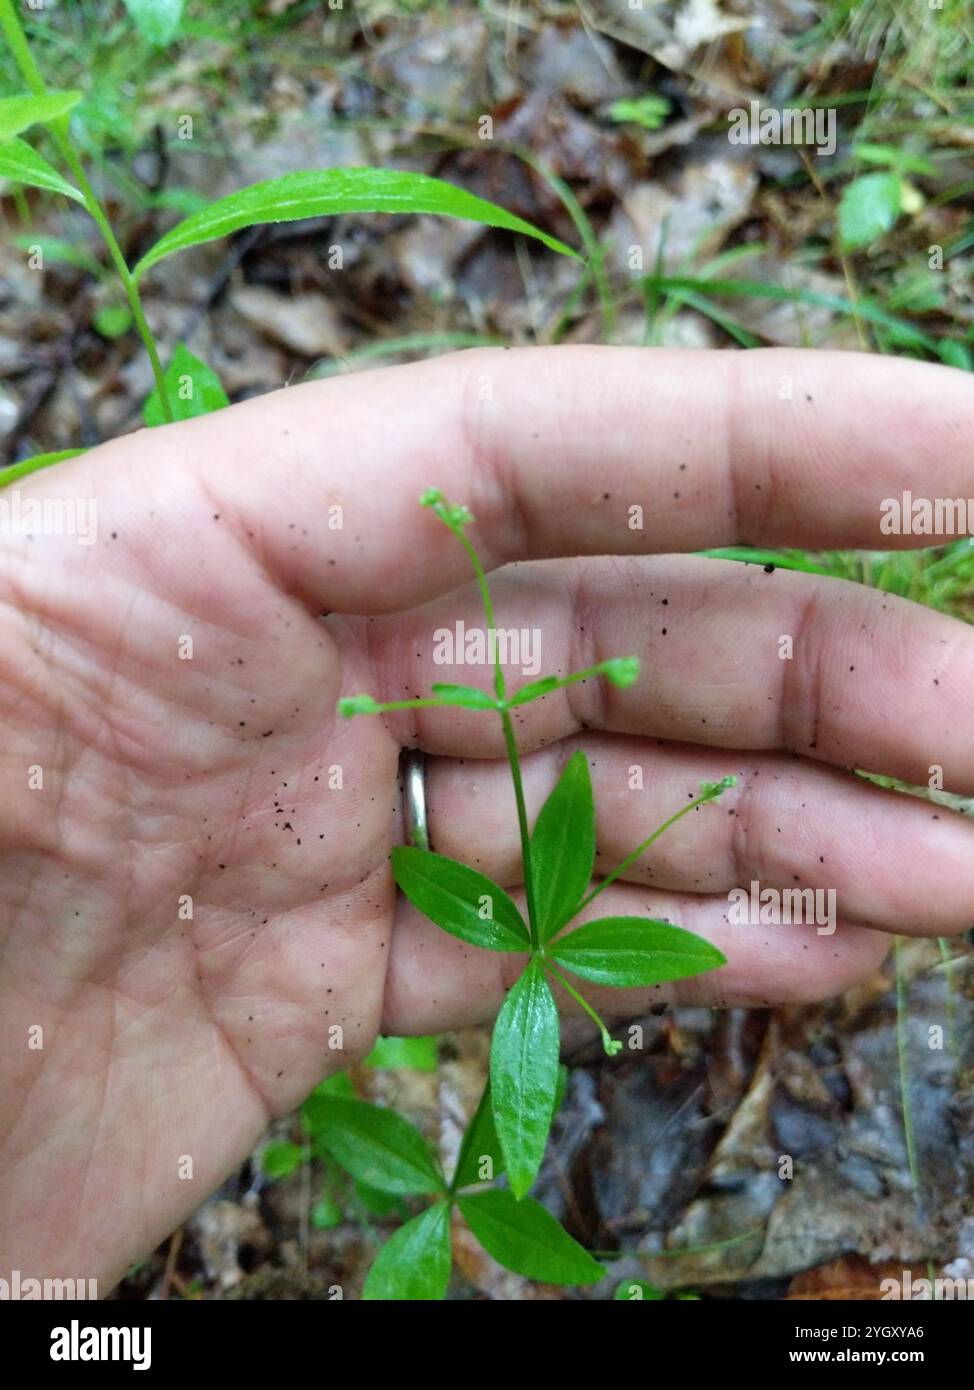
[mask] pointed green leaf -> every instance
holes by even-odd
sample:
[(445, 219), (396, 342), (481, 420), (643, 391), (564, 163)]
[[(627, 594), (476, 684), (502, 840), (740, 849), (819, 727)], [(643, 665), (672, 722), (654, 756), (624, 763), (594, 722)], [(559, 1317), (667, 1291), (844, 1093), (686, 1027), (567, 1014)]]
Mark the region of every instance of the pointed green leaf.
[(646, 1281), (634, 1280), (625, 1280), (618, 1285), (613, 1296), (614, 1301), (660, 1301), (665, 1299), (664, 1291)]
[(640, 662), (636, 656), (609, 659), (589, 668), (572, 673), (566, 676), (546, 676), (527, 684), (519, 689), (509, 702), (510, 707), (518, 706), (535, 700), (556, 690), (598, 677), (604, 677), (619, 688), (626, 688), (634, 683), (640, 671)]
[(71, 184), (45, 159), (23, 140), (14, 137), (0, 146), (0, 177), (22, 184), (40, 188), (83, 202), (83, 195)]
[(570, 683), (566, 678), (555, 676), (546, 676), (522, 686), (509, 700), (510, 708), (530, 702), (556, 690), (563, 688)]
[(312, 1210), (310, 1216), (310, 1224), (314, 1230), (332, 1230), (341, 1225), (344, 1218), (342, 1210), (336, 1201), (330, 1195), (324, 1194)]
[(509, 230), (537, 239), (554, 251), (577, 258), (577, 252), (504, 209), (442, 180), (409, 171), (360, 167), (297, 171), (260, 182), (220, 199), (180, 223), (157, 242), (134, 268), (136, 279), (168, 255), (225, 236), (249, 226), (354, 212), (414, 214), (438, 214)]
[(410, 902), (445, 931), (474, 945), (496, 951), (523, 951), (529, 948), (529, 934), (517, 907), (504, 890), (487, 877), (457, 861), (412, 846), (398, 846), (392, 852), (392, 866), (396, 882)]
[(344, 1217), (341, 1207), (330, 1195), (324, 1194), (310, 1212), (310, 1224), (314, 1230), (332, 1230), (341, 1225)]
[(431, 690), (434, 695), (449, 701), (453, 704), (471, 708), (484, 709), (497, 709), (497, 700), (489, 694), (479, 689), (463, 685), (443, 683), (434, 683)]
[(560, 1036), (557, 1007), (540, 965), (533, 961), (509, 992), (496, 1021), (491, 1046), (490, 1071), (493, 1114), (514, 1196), (524, 1197), (535, 1179), (543, 1157), (552, 1120), (557, 1089)]
[(261, 1157), (261, 1165), (264, 1173), (273, 1180), (289, 1176), (299, 1168), (304, 1161), (305, 1153), (302, 1147), (290, 1141), (276, 1141), (265, 1148)]
[(381, 1217), (386, 1217), (396, 1213), (402, 1221), (408, 1219), (410, 1213), (402, 1196), (387, 1193), (356, 1180), (353, 1185), (355, 1197), (366, 1214)]
[(79, 455), (86, 451), (79, 449), (69, 449), (44, 454), (36, 455), (0, 470), (0, 487), (4, 487), (23, 477)]
[[(164, 373), (170, 405), (176, 420), (184, 420), (211, 413), (230, 404), (217, 373), (182, 344), (178, 344)], [(143, 418), (147, 426), (157, 426), (166, 423), (158, 391), (155, 387), (143, 406)]]
[(550, 944), (549, 951), (561, 966), (595, 983), (612, 986), (645, 986), (693, 976), (726, 964), (726, 958), (710, 942), (681, 928), (656, 920), (633, 917), (614, 917), (589, 922)]
[(464, 1134), (451, 1187), (454, 1191), (483, 1182), (496, 1180), (504, 1173), (504, 1160), (494, 1121), (489, 1080), (476, 1110)]
[(340, 1098), (356, 1099), (356, 1093), (348, 1072), (338, 1072), (328, 1077), (319, 1083), (311, 1094), (313, 1096), (336, 1096)]
[(183, 7), (183, 0), (124, 0), (124, 4), (138, 30), (147, 41), (156, 46), (166, 46), (176, 37), (181, 22)]
[(465, 1219), (481, 1245), (502, 1266), (528, 1278), (561, 1285), (591, 1284), (599, 1281), (607, 1271), (564, 1230), (558, 1221), (536, 1200), (526, 1197), (519, 1201), (508, 1190), (493, 1190), (458, 1198), (458, 1204)]
[(46, 124), (68, 113), (83, 98), (80, 91), (49, 91), (42, 95), (28, 94), (0, 98), (0, 142), (6, 142), (35, 124)]
[(443, 1300), (448, 1285), (451, 1263), (450, 1213), (448, 1202), (435, 1204), (400, 1228), (383, 1247), (370, 1269), (365, 1284), (362, 1297), (366, 1300)]
[(358, 1180), (389, 1193), (431, 1193), (444, 1190), (445, 1184), (426, 1142), (416, 1129), (396, 1112), (361, 1101), (316, 1094), (306, 1100), (303, 1110), (305, 1120), (315, 1139), (316, 1148), (325, 1151)]
[(433, 1036), (407, 1037), (381, 1036), (376, 1039), (373, 1049), (364, 1060), (362, 1065), (380, 1069), (410, 1069), (425, 1072), (435, 1072), (437, 1068), (439, 1039)]
[(893, 227), (901, 211), (902, 183), (896, 174), (883, 172), (868, 174), (856, 179), (846, 187), (841, 197), (838, 212), (838, 220), (841, 244), (845, 250), (854, 250), (867, 246)]
[(584, 752), (578, 749), (568, 761), (555, 787), (539, 813), (531, 838), (531, 861), (541, 940), (546, 940), (566, 922), (579, 905), (591, 880), (595, 853), (595, 812), (588, 763)]
[(362, 695), (344, 697), (339, 700), (337, 706), (337, 712), (341, 717), (348, 718), (360, 714), (372, 714), (381, 712), (381, 706), (372, 696)]

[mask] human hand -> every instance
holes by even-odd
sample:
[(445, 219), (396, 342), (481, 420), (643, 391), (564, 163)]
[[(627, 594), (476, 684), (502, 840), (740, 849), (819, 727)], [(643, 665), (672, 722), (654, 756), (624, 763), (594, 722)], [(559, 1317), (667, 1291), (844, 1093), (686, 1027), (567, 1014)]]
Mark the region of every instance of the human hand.
[[(433, 664), (434, 630), (481, 622), (463, 557), (416, 499), (431, 484), (472, 509), (478, 551), (500, 574), (493, 587), (500, 624), (540, 632), (543, 674), (630, 652), (643, 658), (641, 679), (626, 691), (591, 681), (524, 708), (519, 726), (529, 810), (536, 813), (570, 751), (583, 746), (593, 766), (601, 866), (612, 865), (705, 781), (737, 773), (737, 788), (682, 822), (599, 901), (599, 914), (663, 915), (714, 941), (729, 958), (721, 970), (655, 990), (652, 997), (725, 1004), (814, 999), (847, 988), (877, 968), (893, 931), (948, 935), (974, 920), (974, 826), (931, 804), (877, 789), (848, 771), (861, 767), (921, 784), (941, 765), (947, 790), (974, 793), (974, 634), (964, 624), (864, 587), (674, 553), (725, 545), (888, 548), (932, 540), (880, 534), (880, 502), (907, 489), (936, 498), (974, 494), (974, 385), (960, 371), (848, 354), (765, 352), (707, 354), (576, 348), (473, 353), (291, 389), (197, 420), (124, 438), (17, 485), (23, 499), (97, 500), (98, 540), (88, 547), (61, 535), (5, 536), (0, 563), (0, 715), (4, 725), (0, 838), (6, 891), (0, 921), (0, 1249), (3, 1265), (42, 1277), (99, 1277), (104, 1291), (202, 1201), (250, 1150), (271, 1116), (294, 1108), (322, 1076), (365, 1055), (377, 1034), (437, 1031), (491, 1018), (520, 962), (451, 939), (395, 897), (387, 857), (402, 833), (396, 778), (400, 748), (415, 743), (427, 752), (431, 845), (514, 887), (521, 874), (512, 794), (496, 722), (464, 709), (340, 721), (338, 696), (367, 690), (386, 701), (423, 693), (434, 680), (477, 681), (468, 668)], [(836, 890), (838, 929), (744, 925), (728, 921), (728, 891), (755, 880), (768, 887), (827, 886)], [(645, 1010), (647, 991), (591, 991), (606, 1010)], [(780, 637), (793, 637), (794, 658), (780, 660)], [(642, 767), (644, 790), (630, 789), (631, 767)]]

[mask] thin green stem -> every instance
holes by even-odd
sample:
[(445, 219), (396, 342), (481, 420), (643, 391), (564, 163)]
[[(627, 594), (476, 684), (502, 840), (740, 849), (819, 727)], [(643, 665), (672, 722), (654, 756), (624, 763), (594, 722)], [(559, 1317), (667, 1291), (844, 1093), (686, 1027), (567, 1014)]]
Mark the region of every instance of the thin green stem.
[(588, 894), (579, 905), (569, 922), (580, 913), (603, 891), (615, 881), (659, 838), (673, 825), (700, 805), (715, 799), (715, 790), (711, 788), (665, 821)]
[(514, 153), (539, 174), (562, 202), (578, 233), (588, 258), (586, 267), (594, 279), (601, 310), (604, 343), (611, 343), (615, 328), (615, 308), (605, 266), (605, 255), (587, 215), (568, 184), (543, 161), (525, 147), (513, 146)]
[[(532, 945), (536, 950), (539, 943), (539, 932), (534, 890), (529, 829), (521, 770), (514, 729), (507, 703), (506, 686), (497, 642), (494, 643), (494, 683), (514, 789), (521, 845), (529, 926)], [(467, 554), (475, 573), (484, 610), (488, 633), (497, 632), (493, 602), (485, 572), (478, 553), (461, 529), (456, 532)]]
[[(92, 187), (71, 141), (68, 117), (64, 116), (51, 122), (49, 126), (53, 140), (69, 168), (84, 199), (86, 209), (99, 228), (123, 287), (135, 324), (148, 354), (164, 418), (170, 422), (174, 418), (157, 346), (146, 319), (137, 284), (129, 268), (106, 213)], [(0, 26), (19, 70), (30, 89), (39, 96), (48, 94), (45, 82), (35, 61), (11, 0), (0, 0)]]
[(612, 658), (564, 677), (545, 677), (524, 686), (512, 696), (508, 703), (511, 708), (530, 702), (545, 695), (582, 681), (602, 675), (606, 676), (615, 684), (623, 688), (632, 683), (638, 673), (639, 663), (636, 657)]
[(509, 710), (505, 707), (500, 711), (507, 754), (510, 766), (515, 795), (520, 836), (531, 942), (534, 950), (538, 948), (540, 938), (535, 900), (529, 831), (521, 770), (514, 729)]
[[(488, 644), (490, 640), (490, 632), (497, 632), (493, 602), (485, 572), (476, 549), (460, 528), (456, 533), (467, 554), (475, 573), (487, 624), (488, 636)], [(499, 645), (495, 639), (493, 654), (495, 692), (499, 701), (506, 701), (506, 686), (499, 654)]]
[(377, 714), (412, 709), (435, 708), (467, 708), (457, 701), (432, 696), (430, 697), (420, 697), (388, 702), (375, 702), (370, 700), (368, 707), (359, 709), (351, 708), (357, 697), (347, 697), (339, 701), (339, 712), (346, 716), (360, 713)]
[(569, 995), (583, 1010), (595, 1024), (599, 1028), (604, 1049), (607, 1055), (614, 1056), (621, 1050), (621, 1044), (617, 1041), (612, 1039), (605, 1024), (593, 1006), (577, 991), (563, 974), (550, 960), (546, 959), (544, 964), (549, 973), (556, 979)]
[(106, 214), (86, 175), (82, 164), (69, 141), (67, 117), (62, 117), (51, 125), (52, 134), (84, 198), (87, 210), (101, 232), (122, 285), (137, 329), (148, 354), (164, 417), (170, 423), (174, 417), (163, 369), (155, 340), (146, 318), (137, 283), (128, 266), (127, 262)]

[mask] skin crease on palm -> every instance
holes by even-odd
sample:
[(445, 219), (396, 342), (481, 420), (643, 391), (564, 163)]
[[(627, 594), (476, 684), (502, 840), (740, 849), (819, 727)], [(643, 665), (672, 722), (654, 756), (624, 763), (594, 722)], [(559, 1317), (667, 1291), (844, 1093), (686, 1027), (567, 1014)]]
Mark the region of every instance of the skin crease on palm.
[[(943, 498), (974, 496), (974, 382), (956, 370), (863, 356), (779, 351), (707, 354), (601, 348), (476, 352), (289, 389), (199, 420), (132, 435), (19, 484), (22, 497), (96, 498), (98, 542), (7, 534), (0, 550), (0, 837), (4, 886), (0, 946), (0, 1272), (99, 1278), (103, 1292), (201, 1203), (249, 1152), (270, 1118), (294, 1108), (323, 1076), (365, 1055), (377, 1033), (422, 1033), (489, 1020), (521, 964), (452, 939), (396, 899), (387, 856), (403, 835), (396, 779), (400, 748), (416, 742), (427, 751), (432, 845), (516, 888), (521, 877), (513, 798), (496, 718), (464, 709), (339, 720), (337, 698), (364, 690), (389, 701), (426, 692), (433, 680), (476, 682), (486, 675), (432, 664), (434, 628), (482, 621), (463, 551), (416, 499), (433, 484), (475, 513), (471, 537), (491, 570), (499, 624), (539, 629), (543, 672), (561, 672), (635, 652), (643, 673), (627, 691), (590, 681), (518, 711), (529, 814), (534, 816), (575, 746), (588, 751), (597, 803), (599, 870), (609, 869), (706, 781), (737, 773), (738, 786), (678, 824), (590, 913), (663, 915), (719, 944), (729, 963), (716, 972), (654, 991), (591, 991), (596, 1006), (625, 1017), (660, 999), (755, 1005), (828, 997), (864, 979), (881, 963), (892, 933), (955, 934), (974, 921), (974, 825), (922, 801), (879, 790), (850, 774), (856, 766), (922, 784), (939, 764), (949, 791), (974, 794), (974, 631), (957, 620), (842, 582), (697, 558), (688, 552), (723, 544), (882, 548), (929, 539), (880, 536), (880, 502), (905, 490)], [(835, 886), (840, 920), (832, 937), (808, 927), (743, 927), (728, 922), (728, 889), (751, 882)], [(794, 636), (794, 660), (778, 659), (780, 635)], [(644, 767), (644, 791), (628, 790), (631, 765)], [(644, 507), (643, 530), (628, 527), (630, 505)], [(43, 1051), (27, 1047), (33, 1026), (43, 1027)], [(28, 790), (29, 769), (41, 767), (43, 790)], [(328, 1048), (336, 1023), (346, 1050)]]

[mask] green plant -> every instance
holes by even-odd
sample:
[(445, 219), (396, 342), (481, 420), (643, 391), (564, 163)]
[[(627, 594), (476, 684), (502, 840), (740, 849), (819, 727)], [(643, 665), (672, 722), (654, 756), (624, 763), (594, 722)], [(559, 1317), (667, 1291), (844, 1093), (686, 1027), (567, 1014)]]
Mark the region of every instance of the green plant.
[[(201, 415), (228, 403), (215, 372), (179, 344), (166, 369), (143, 308), (139, 284), (145, 274), (170, 255), (256, 225), (352, 212), (425, 213), (472, 221), (532, 237), (557, 253), (578, 259), (577, 251), (503, 208), (442, 180), (406, 170), (366, 168), (334, 168), (292, 172), (239, 190), (192, 212), (161, 238), (130, 268), (106, 211), (90, 183), (70, 127), (71, 114), (82, 100), (81, 91), (51, 91), (45, 84), (11, 0), (0, 0), (0, 29), (28, 91), (0, 98), (0, 177), (72, 199), (82, 204), (99, 229), (128, 306), (106, 305), (96, 317), (95, 326), (104, 336), (118, 336), (134, 323), (152, 365), (155, 387), (144, 407), (145, 423), (151, 426)], [(164, 45), (176, 38), (182, 18), (182, 0), (125, 0), (133, 20), (150, 44)], [(73, 182), (20, 136), (34, 127), (46, 128)], [(39, 455), (18, 465), (18, 478), (68, 456), (64, 452)], [(85, 266), (101, 281), (106, 277), (98, 262)], [(14, 481), (13, 471), (2, 474), (2, 485)], [(64, 259), (64, 244), (48, 246)]]
[[(566, 934), (566, 928), (638, 859), (666, 829), (734, 784), (734, 777), (702, 786), (700, 794), (649, 835), (624, 861), (592, 887), (595, 858), (595, 812), (588, 763), (581, 749), (572, 754), (530, 832), (512, 715), (514, 709), (580, 681), (604, 677), (620, 688), (633, 684), (640, 668), (636, 657), (611, 658), (583, 671), (538, 679), (509, 695), (497, 643), (493, 642), (493, 693), (465, 685), (434, 683), (431, 696), (382, 703), (365, 694), (342, 698), (337, 708), (344, 717), (409, 709), (458, 707), (493, 712), (500, 718), (513, 784), (522, 854), (527, 917), (498, 883), (464, 864), (417, 845), (394, 848), (391, 861), (397, 884), (412, 904), (448, 933), (482, 949), (525, 954), (527, 962), (501, 1008), (492, 1037), (489, 1085), (477, 1115), (488, 1113), (510, 1186), (509, 1194), (492, 1197), (490, 1207), (514, 1234), (525, 1231), (541, 1221), (533, 1204), (520, 1207), (540, 1169), (555, 1108), (560, 1034), (558, 1011), (550, 983), (556, 983), (596, 1023), (608, 1056), (621, 1050), (595, 1009), (568, 977), (572, 975), (604, 986), (645, 987), (702, 973), (724, 963), (724, 956), (708, 942), (667, 922), (631, 917), (609, 917), (587, 922)], [(473, 517), (465, 506), (451, 506), (436, 488), (422, 498), (465, 548), (478, 583), (488, 635), (497, 631), (491, 592), (478, 554), (465, 532)], [(446, 1226), (431, 1217), (396, 1245), (382, 1266), (418, 1260), (416, 1242), (428, 1242), (438, 1282)], [(469, 1178), (462, 1157), (449, 1188), (430, 1166), (418, 1191), (436, 1191), (451, 1199)], [(391, 1151), (407, 1138), (396, 1125), (383, 1119)], [(459, 1205), (485, 1246), (490, 1247), (467, 1207), (459, 1197)]]
[[(289, 1138), (272, 1141), (262, 1150), (260, 1162), (263, 1175), (272, 1182), (289, 1177), (313, 1160), (318, 1160), (323, 1168), (323, 1191), (310, 1213), (310, 1223), (316, 1230), (331, 1229), (339, 1225), (348, 1215), (367, 1224), (372, 1216), (386, 1217), (393, 1213), (408, 1219), (409, 1213), (400, 1196), (377, 1188), (357, 1178), (334, 1159), (328, 1151), (316, 1120), (315, 1103), (325, 1096), (356, 1100), (356, 1092), (351, 1075), (345, 1071), (334, 1074), (318, 1085), (300, 1112), (303, 1143)], [(380, 1037), (361, 1065), (367, 1069), (436, 1073), (439, 1062), (437, 1037)]]
[(526, 1277), (557, 1284), (587, 1284), (599, 1281), (606, 1270), (576, 1242), (541, 1204), (528, 1197), (518, 1202), (511, 1191), (495, 1185), (504, 1173), (504, 1159), (494, 1123), (489, 1086), (485, 1090), (461, 1143), (452, 1178), (448, 1181), (423, 1136), (397, 1112), (353, 1098), (327, 1081), (306, 1101), (301, 1115), (315, 1154), (340, 1167), (355, 1180), (355, 1194), (360, 1204), (373, 1214), (386, 1215), (405, 1197), (426, 1196), (432, 1200), (422, 1212), (407, 1219), (384, 1245), (368, 1274), (363, 1295), (366, 1299), (441, 1299), (445, 1293), (452, 1262), (452, 1213), (457, 1209), (483, 1248), (504, 1267)]

